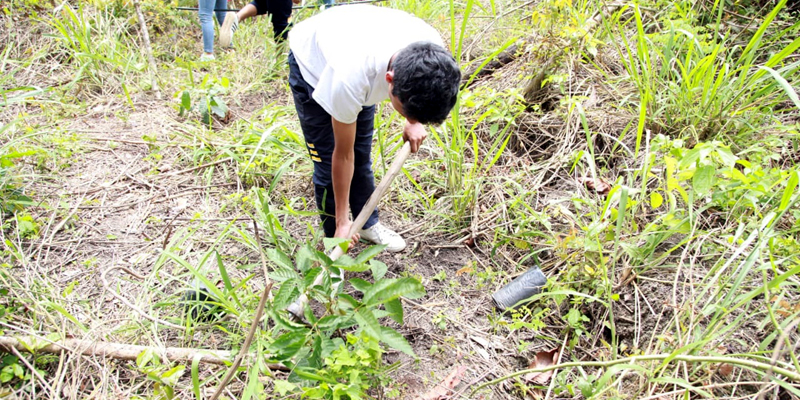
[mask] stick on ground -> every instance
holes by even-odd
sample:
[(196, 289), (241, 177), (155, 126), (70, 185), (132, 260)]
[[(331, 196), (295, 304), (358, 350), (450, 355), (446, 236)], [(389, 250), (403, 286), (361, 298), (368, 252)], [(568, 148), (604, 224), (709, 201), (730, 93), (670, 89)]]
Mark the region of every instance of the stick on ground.
[(162, 96), (156, 77), (157, 67), (152, 52), (152, 47), (150, 41), (149, 35), (145, 20), (141, 10), (140, 3), (138, 0), (134, 0), (134, 4), (142, 34), (143, 41), (149, 65), (149, 74), (151, 81), (151, 86), (155, 93), (157, 99), (161, 100)]
[(172, 362), (191, 362), (195, 356), (200, 356), (200, 362), (220, 365), (224, 365), (230, 362), (231, 352), (223, 350), (213, 350), (190, 348), (146, 346), (108, 342), (76, 339), (63, 339), (35, 349), (30, 349), (21, 341), (15, 338), (6, 336), (0, 336), (0, 350), (9, 352), (12, 348), (22, 352), (29, 352), (58, 354), (64, 352), (72, 352), (87, 356), (99, 356), (122, 360), (135, 360), (143, 351), (152, 350), (157, 354)]

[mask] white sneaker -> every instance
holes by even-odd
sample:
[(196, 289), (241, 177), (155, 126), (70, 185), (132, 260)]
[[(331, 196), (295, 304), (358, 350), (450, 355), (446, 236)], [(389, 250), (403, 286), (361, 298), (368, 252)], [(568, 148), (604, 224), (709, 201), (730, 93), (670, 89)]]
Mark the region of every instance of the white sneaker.
[(210, 62), (215, 60), (215, 56), (213, 54), (205, 53), (200, 56), (199, 61), (202, 63)]
[(221, 27), (220, 28), (220, 45), (225, 48), (232, 47), (232, 41), (234, 32), (238, 29), (238, 18), (235, 12), (227, 12), (225, 18)]
[(390, 252), (400, 252), (406, 247), (406, 243), (402, 237), (399, 234), (378, 222), (378, 223), (367, 229), (363, 229), (359, 231), (361, 238), (366, 240), (375, 244), (383, 244), (387, 245), (386, 250)]

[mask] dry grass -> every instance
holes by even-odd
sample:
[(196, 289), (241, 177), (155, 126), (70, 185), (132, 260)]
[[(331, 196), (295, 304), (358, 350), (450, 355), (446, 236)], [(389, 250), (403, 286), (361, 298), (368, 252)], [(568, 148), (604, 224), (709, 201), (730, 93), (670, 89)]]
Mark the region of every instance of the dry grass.
[[(797, 290), (782, 290), (778, 303), (762, 296), (721, 319), (701, 312), (715, 298), (713, 274), (725, 260), (739, 260), (756, 246), (728, 243), (724, 237), (739, 228), (733, 213), (699, 207), (692, 240), (676, 232), (653, 245), (643, 228), (660, 220), (666, 212), (641, 203), (626, 223), (635, 225), (618, 238), (627, 247), (618, 251), (613, 239), (594, 245), (593, 226), (617, 223), (603, 208), (608, 199), (585, 185), (586, 181), (626, 182), (630, 187), (659, 188), (660, 166), (643, 183), (635, 171), (642, 169), (656, 132), (649, 132), (640, 155), (634, 155), (637, 114), (626, 103), (635, 92), (614, 49), (601, 48), (591, 64), (575, 56), (559, 62), (564, 81), (547, 87), (539, 107), (515, 118), (508, 150), (484, 174), (467, 222), (446, 219), (450, 204), (438, 163), (442, 151), (432, 145), (408, 163), (408, 172), (418, 182), (398, 181), (382, 209), (384, 218), (411, 242), (408, 252), (379, 255), (389, 267), (388, 277), (417, 276), (425, 286), (427, 297), (406, 303), (405, 325), (395, 327), (410, 341), (418, 360), (395, 351), (385, 354), (386, 364), (399, 363), (386, 390), (397, 388), (401, 398), (413, 398), (428, 391), (457, 365), (468, 366), (462, 382), (451, 398), (476, 398), (469, 392), (478, 385), (528, 367), (537, 352), (559, 349), (563, 361), (602, 361), (625, 355), (661, 353), (697, 343), (697, 337), (710, 339), (698, 347), (721, 356), (743, 355), (789, 368), (798, 342), (793, 306), (800, 300)], [(299, 133), (278, 56), (255, 33), (215, 65), (197, 71), (194, 82), (172, 60), (198, 44), (170, 41), (171, 30), (155, 39), (165, 93), (174, 93), (199, 82), (202, 73), (230, 76), (233, 86), (227, 98), (235, 119), (229, 123), (215, 122), (212, 131), (178, 115), (172, 102), (157, 102), (137, 83), (128, 101), (121, 87), (79, 83), (67, 90), (60, 89), (72, 76), (63, 51), (56, 51), (46, 24), (13, 22), (11, 30), (0, 30), (0, 43), (17, 43), (8, 53), (1, 89), (30, 86), (51, 88), (45, 95), (1, 107), (0, 120), (7, 124), (24, 116), (3, 139), (19, 142), (18, 149), (35, 149), (35, 156), (21, 159), (15, 167), (25, 190), (37, 200), (27, 211), (38, 224), (38, 234), (26, 238), (16, 230), (3, 230), (8, 275), (3, 283), (17, 308), (0, 320), (5, 335), (62, 336), (148, 345), (237, 350), (249, 323), (249, 309), (215, 324), (193, 326), (188, 332), (155, 325), (126, 306), (107, 290), (113, 290), (150, 316), (185, 325), (180, 297), (195, 277), (180, 264), (164, 258), (165, 250), (176, 254), (196, 268), (210, 249), (219, 252), (232, 282), (250, 281), (238, 292), (252, 300), (265, 285), (250, 221), (259, 214), (248, 197), (254, 187), (270, 187), (276, 166), (293, 154), (276, 147), (262, 147), (264, 166), (245, 173), (248, 148), (240, 143), (247, 134), (259, 136), (280, 121), (290, 133)], [(155, 396), (155, 384), (135, 363), (66, 354), (34, 357), (47, 383), (0, 388), (14, 398), (126, 398)], [(658, 377), (681, 378), (721, 398), (795, 398), (789, 391), (751, 370), (737, 367), (727, 373), (722, 364), (676, 363), (658, 371)], [(268, 201), (287, 234), (299, 241), (311, 240), (316, 231), (309, 162), (302, 158), (280, 178)], [(551, 279), (551, 291), (570, 290), (608, 300), (597, 288), (609, 287), (619, 298), (612, 306), (549, 294), (523, 313), (501, 315), (491, 304), (491, 293), (537, 262)], [(685, 395), (678, 386), (628, 371), (612, 378), (596, 398), (677, 398)], [(509, 379), (478, 393), (483, 398), (542, 398), (554, 388), (579, 381), (600, 368), (561, 370), (549, 388), (528, 388), (521, 379)], [(549, 56), (532, 50), (474, 86), (500, 92), (525, 86), (532, 67)], [(477, 19), (470, 54), (496, 45), (500, 31), (518, 23), (525, 9), (509, 14), (508, 20)], [(202, 396), (212, 393), (225, 368), (204, 365), (198, 368)], [(765, 336), (776, 332), (763, 310), (776, 313), (785, 324), (786, 345), (776, 346)], [(491, 122), (478, 125), (479, 158), (484, 158), (492, 139)], [(176, 398), (195, 397), (188, 366), (186, 374), (174, 385)], [(242, 373), (225, 390), (229, 398), (241, 398), (247, 385)], [(761, 273), (752, 272), (738, 286), (742, 293), (763, 286)], [(144, 276), (141, 280), (118, 269), (109, 274), (113, 287), (103, 287), (101, 273), (121, 265)], [(580, 335), (566, 317), (574, 309), (587, 317)], [(711, 337), (703, 331), (720, 322), (737, 328)], [(775, 165), (794, 165), (798, 153), (787, 148)], [(204, 266), (206, 277), (221, 285), (215, 263)], [(632, 256), (635, 248), (654, 247), (650, 257)], [(576, 154), (590, 154), (593, 165), (576, 161)], [(139, 82), (146, 75), (132, 71), (127, 82)], [(795, 112), (781, 116), (786, 125), (798, 120)], [(583, 398), (578, 390), (558, 397)], [(653, 374), (658, 364), (643, 364)], [(99, 70), (113, 80), (113, 70)], [(477, 117), (464, 115), (467, 126)], [(254, 33), (266, 24), (247, 27)], [(786, 226), (797, 224), (787, 215)], [(281, 137), (289, 149), (296, 145)]]

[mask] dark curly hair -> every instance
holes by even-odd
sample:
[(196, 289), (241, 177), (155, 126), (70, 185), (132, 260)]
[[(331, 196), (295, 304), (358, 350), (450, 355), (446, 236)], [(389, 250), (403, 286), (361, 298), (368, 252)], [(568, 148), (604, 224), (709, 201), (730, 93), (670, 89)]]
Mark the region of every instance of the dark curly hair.
[(441, 46), (426, 42), (416, 42), (409, 45), (397, 53), (391, 63), (391, 67), (394, 73), (392, 94), (402, 103), (405, 116), (424, 124), (439, 124), (443, 122), (456, 102), (461, 78), (461, 73), (455, 60), (451, 54)]

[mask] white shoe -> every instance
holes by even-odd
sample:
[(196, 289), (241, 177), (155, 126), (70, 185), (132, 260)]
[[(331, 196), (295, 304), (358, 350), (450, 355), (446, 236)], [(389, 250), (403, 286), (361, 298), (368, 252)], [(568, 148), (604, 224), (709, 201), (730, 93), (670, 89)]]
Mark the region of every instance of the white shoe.
[(215, 56), (213, 54), (205, 53), (203, 54), (202, 54), (199, 60), (202, 63), (210, 62), (215, 60)]
[(378, 223), (367, 229), (363, 229), (359, 231), (361, 238), (373, 243), (387, 245), (386, 250), (390, 252), (399, 252), (406, 248), (406, 243), (402, 237), (399, 234), (378, 222)]
[(225, 48), (232, 47), (232, 41), (234, 32), (238, 29), (238, 18), (235, 12), (227, 12), (225, 18), (221, 27), (220, 28), (220, 45)]

